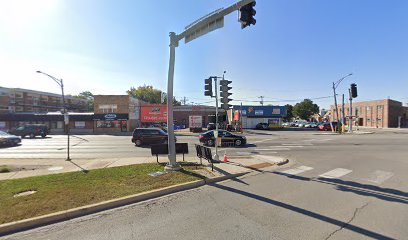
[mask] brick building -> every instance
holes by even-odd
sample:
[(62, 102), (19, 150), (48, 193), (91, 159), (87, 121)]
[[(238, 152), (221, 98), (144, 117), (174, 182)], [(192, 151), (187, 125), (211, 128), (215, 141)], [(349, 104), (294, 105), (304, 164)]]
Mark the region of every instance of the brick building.
[[(0, 114), (5, 113), (23, 113), (21, 112), (30, 113), (30, 112), (37, 113), (54, 112), (59, 111), (63, 108), (62, 105), (62, 99), (61, 94), (57, 94), (26, 89), (16, 88), (8, 88), (0, 87)], [(64, 97), (68, 111), (75, 112), (87, 112), (87, 101), (83, 99), (79, 99), (68, 95)]]
[[(401, 102), (389, 99), (385, 99), (381, 100), (377, 100), (361, 102), (353, 102), (352, 106), (353, 110), (352, 115), (355, 122), (354, 123), (360, 126), (379, 128), (387, 128), (404, 127), (408, 127), (408, 107), (403, 106)], [(344, 112), (346, 117), (350, 115), (349, 104), (345, 104), (345, 108)], [(334, 106), (331, 106), (331, 111), (333, 119), (337, 119), (336, 111)], [(340, 118), (342, 115), (342, 107), (339, 103), (338, 108)], [(347, 124), (347, 119), (345, 121)]]
[(142, 101), (134, 98), (127, 95), (94, 95), (94, 129), (95, 133), (99, 133), (124, 132), (133, 131), (134, 128), (141, 126), (140, 117), (140, 106), (146, 103)]

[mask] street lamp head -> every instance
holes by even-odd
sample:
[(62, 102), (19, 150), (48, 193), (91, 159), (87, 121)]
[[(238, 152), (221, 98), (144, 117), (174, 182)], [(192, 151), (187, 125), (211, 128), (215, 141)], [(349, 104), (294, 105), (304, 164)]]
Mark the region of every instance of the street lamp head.
[(38, 70), (35, 72), (39, 73), (43, 73), (41, 71)]

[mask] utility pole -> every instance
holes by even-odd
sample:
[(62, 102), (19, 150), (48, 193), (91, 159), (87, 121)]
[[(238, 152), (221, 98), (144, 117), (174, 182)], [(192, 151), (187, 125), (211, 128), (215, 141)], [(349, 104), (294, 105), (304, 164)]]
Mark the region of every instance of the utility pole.
[(242, 118), (242, 101), (240, 104), (240, 132), (243, 133), (243, 129)]
[(169, 162), (166, 166), (165, 169), (169, 171), (177, 171), (182, 169), (176, 161), (175, 141), (174, 137), (173, 116), (173, 106), (172, 102), (173, 96), (173, 90), (175, 58), (175, 48), (179, 46), (179, 41), (183, 39), (187, 43), (210, 32), (223, 27), (224, 25), (224, 16), (225, 16), (235, 11), (240, 10), (241, 14), (240, 20), (242, 28), (252, 25), (255, 25), (256, 21), (253, 17), (256, 13), (252, 7), (255, 5), (255, 0), (241, 0), (225, 8), (221, 8), (195, 21), (191, 24), (185, 27), (185, 29), (182, 33), (178, 34), (174, 32), (170, 32), (169, 36), (170, 38), (170, 53), (168, 77), (167, 92), (169, 101), (167, 101), (167, 112), (168, 134), (168, 156)]
[(186, 102), (189, 100), (184, 96), (182, 101), (184, 106), (185, 104), (186, 106)]
[(344, 127), (345, 111), (345, 101), (344, 97), (345, 97), (343, 93), (342, 95), (342, 122), (341, 120), (342, 124), (342, 132), (344, 131)]
[(263, 106), (264, 104), (264, 100), (263, 102), (264, 96), (260, 96), (257, 98), (261, 98), (260, 104)]

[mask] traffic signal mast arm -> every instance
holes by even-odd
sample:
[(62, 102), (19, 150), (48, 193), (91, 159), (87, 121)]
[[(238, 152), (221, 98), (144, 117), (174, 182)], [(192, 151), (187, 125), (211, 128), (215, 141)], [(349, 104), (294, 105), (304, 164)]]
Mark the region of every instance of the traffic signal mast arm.
[(242, 7), (247, 5), (253, 2), (255, 2), (255, 0), (242, 0), (238, 2), (237, 2), (226, 8), (222, 8), (211, 13), (197, 20), (191, 24), (187, 26), (183, 32), (175, 35), (171, 44), (173, 44), (177, 47), (178, 46), (178, 42), (184, 38), (186, 38), (186, 39), (190, 36), (196, 34), (197, 31), (203, 28), (209, 27), (209, 25), (214, 24), (225, 16), (235, 11), (239, 11)]

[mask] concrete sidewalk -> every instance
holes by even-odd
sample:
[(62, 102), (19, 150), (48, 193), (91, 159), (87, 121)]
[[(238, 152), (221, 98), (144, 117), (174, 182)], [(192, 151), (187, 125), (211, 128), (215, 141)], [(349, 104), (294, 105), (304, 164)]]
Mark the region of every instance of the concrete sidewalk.
[[(0, 173), (0, 180), (14, 179), (52, 174), (96, 169), (145, 163), (156, 163), (156, 157), (133, 157), (131, 158), (94, 159), (83, 159), (67, 161), (60, 159), (0, 159), (0, 167), (5, 166), (11, 169), (11, 172), (4, 173)], [(211, 172), (211, 164), (209, 164), (207, 160), (202, 159), (202, 164), (207, 167), (207, 177), (216, 177), (226, 175), (249, 172), (258, 169), (286, 163), (287, 159), (272, 156), (268, 157), (262, 157), (255, 155), (249, 156), (229, 159), (229, 162), (225, 163), (223, 162), (214, 164), (216, 170)], [(185, 157), (185, 161), (188, 162), (200, 163), (200, 160), (196, 157), (190, 155)], [(168, 162), (167, 156), (159, 157), (159, 162), (164, 163)], [(177, 155), (177, 161), (182, 162), (182, 157)]]

